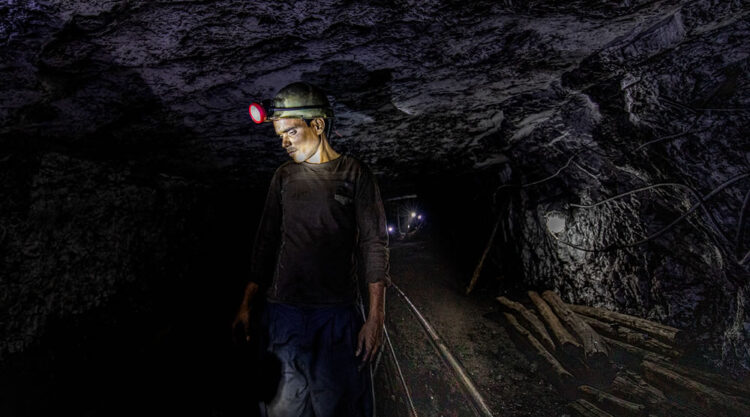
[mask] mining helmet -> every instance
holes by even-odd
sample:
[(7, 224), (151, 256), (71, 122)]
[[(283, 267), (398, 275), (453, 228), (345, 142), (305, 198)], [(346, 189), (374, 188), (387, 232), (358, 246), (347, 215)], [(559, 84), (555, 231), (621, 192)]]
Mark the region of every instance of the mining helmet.
[(284, 87), (278, 92), (272, 101), (266, 101), (262, 103), (251, 103), (249, 111), (251, 117), (255, 123), (259, 123), (276, 120), (284, 118), (299, 118), (304, 119), (329, 118), (333, 118), (333, 110), (324, 92), (316, 86), (303, 82), (295, 82)]

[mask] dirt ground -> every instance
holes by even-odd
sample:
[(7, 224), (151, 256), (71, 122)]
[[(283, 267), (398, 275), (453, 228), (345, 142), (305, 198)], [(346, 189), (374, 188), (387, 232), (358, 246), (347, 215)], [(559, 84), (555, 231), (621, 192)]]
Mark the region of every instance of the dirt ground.
[[(450, 256), (427, 234), (411, 241), (391, 242), (391, 273), (393, 281), (406, 294), (443, 339), (453, 354), (465, 368), (495, 416), (566, 416), (564, 400), (537, 370), (536, 364), (527, 360), (510, 338), (500, 320), (499, 305), (495, 300), (497, 290), (482, 285), (469, 296), (464, 296), (464, 289), (471, 272), (458, 271)], [(416, 410), (420, 416), (471, 416), (475, 415), (449, 367), (442, 362), (420, 325), (402, 298), (392, 287), (388, 290), (386, 306), (386, 326)], [(386, 345), (384, 355), (375, 373), (377, 409), (378, 416), (408, 416), (407, 403), (394, 363)]]

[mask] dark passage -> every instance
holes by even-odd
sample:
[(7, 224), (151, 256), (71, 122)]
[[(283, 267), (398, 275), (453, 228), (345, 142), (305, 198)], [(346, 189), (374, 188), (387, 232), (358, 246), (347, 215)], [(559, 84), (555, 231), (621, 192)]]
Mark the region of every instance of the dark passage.
[[(253, 415), (252, 404), (275, 384), (253, 378), (259, 368), (275, 370), (277, 362), (252, 360), (250, 346), (233, 341), (232, 324), (247, 281), (254, 235), (273, 172), (290, 158), (270, 123), (255, 125), (248, 115), (250, 102), (271, 98), (284, 85), (301, 80), (324, 88), (335, 116), (330, 146), (367, 164), (380, 186), (388, 217), (393, 279), (433, 325), (496, 416), (574, 416), (603, 410), (611, 415), (750, 416), (750, 227), (750, 23), (747, 2), (702, 0), (522, 2), (392, 1), (80, 1), (24, 1), (0, 2), (0, 416)], [(464, 393), (401, 298), (389, 288), (386, 303), (386, 323), (405, 378), (421, 416), (470, 416)], [(380, 416), (410, 415), (394, 363), (386, 351), (376, 376)]]

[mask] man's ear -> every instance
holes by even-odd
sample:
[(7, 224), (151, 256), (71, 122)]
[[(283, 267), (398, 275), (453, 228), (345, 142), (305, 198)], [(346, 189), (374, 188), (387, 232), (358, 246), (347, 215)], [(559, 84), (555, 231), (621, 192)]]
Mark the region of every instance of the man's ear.
[(320, 134), (324, 132), (325, 126), (325, 120), (322, 118), (317, 118), (312, 121), (312, 123), (317, 133)]

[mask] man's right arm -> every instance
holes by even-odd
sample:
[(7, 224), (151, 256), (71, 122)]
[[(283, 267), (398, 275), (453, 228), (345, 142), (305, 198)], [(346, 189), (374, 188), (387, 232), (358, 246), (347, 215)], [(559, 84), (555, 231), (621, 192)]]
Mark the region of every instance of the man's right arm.
[(281, 227), (281, 180), (280, 169), (277, 169), (273, 176), (269, 187), (259, 225), (254, 240), (249, 275), (249, 281), (256, 284), (260, 289), (265, 290), (271, 283), (276, 265), (277, 252), (279, 247)]
[(256, 233), (253, 245), (249, 275), (249, 282), (246, 286), (241, 304), (234, 323), (235, 327), (241, 323), (245, 331), (245, 335), (249, 340), (249, 318), (254, 298), (264, 291), (270, 286), (272, 281), (280, 238), (281, 206), (281, 179), (278, 169), (272, 178), (266, 198), (259, 226)]

